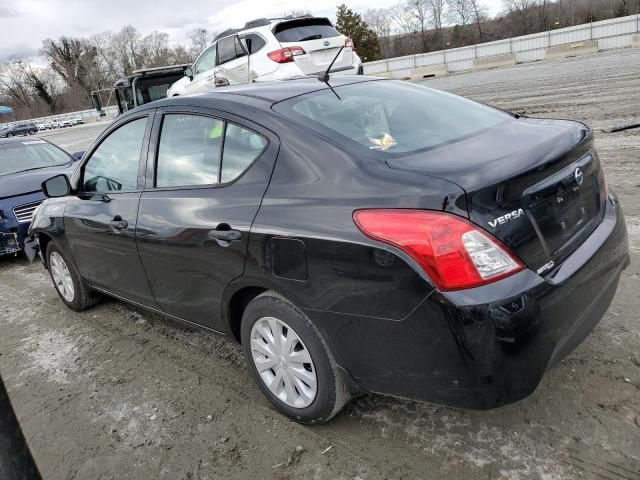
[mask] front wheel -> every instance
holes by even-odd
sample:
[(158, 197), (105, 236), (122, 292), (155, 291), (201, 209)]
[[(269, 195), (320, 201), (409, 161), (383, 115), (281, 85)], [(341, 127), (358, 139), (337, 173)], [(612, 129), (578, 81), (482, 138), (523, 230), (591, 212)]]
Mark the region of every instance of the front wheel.
[(339, 369), (328, 347), (315, 327), (304, 313), (287, 300), (274, 292), (265, 292), (254, 299), (247, 307), (243, 315), (241, 333), (244, 354), (254, 379), (263, 393), (280, 412), (301, 423), (309, 424), (324, 423), (337, 414), (350, 398), (350, 393)]
[(63, 302), (71, 309), (75, 311), (82, 311), (96, 304), (99, 298), (97, 294), (91, 291), (86, 283), (81, 277), (75, 267), (59, 247), (52, 242), (50, 242), (47, 249), (47, 263), (48, 269), (56, 290)]

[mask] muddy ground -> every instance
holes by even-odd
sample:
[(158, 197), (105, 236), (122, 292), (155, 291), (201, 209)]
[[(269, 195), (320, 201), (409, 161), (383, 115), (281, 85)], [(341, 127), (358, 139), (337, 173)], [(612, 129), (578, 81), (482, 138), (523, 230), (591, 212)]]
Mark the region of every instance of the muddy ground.
[[(597, 145), (611, 187), (619, 193), (630, 231), (632, 263), (624, 274), (614, 303), (594, 332), (574, 353), (546, 375), (536, 392), (522, 402), (489, 412), (467, 411), (370, 395), (354, 401), (328, 425), (309, 427), (298, 425), (277, 414), (248, 377), (240, 349), (227, 341), (108, 299), (82, 314), (68, 311), (58, 299), (43, 268), (20, 257), (0, 260), (0, 326), (0, 369), (38, 465), (46, 479), (320, 479), (559, 479), (588, 478), (616, 480), (640, 480), (640, 129), (612, 134), (597, 132)], [(584, 120), (599, 130), (640, 119), (640, 50), (625, 50), (592, 56), (447, 77), (424, 83), (505, 108), (533, 115)], [(72, 150), (83, 149), (99, 127), (87, 126), (47, 135), (49, 139)]]

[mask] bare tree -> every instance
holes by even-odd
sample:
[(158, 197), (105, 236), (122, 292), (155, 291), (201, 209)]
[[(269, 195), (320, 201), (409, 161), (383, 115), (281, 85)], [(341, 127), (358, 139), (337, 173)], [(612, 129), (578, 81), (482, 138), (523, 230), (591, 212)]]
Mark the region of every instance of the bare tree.
[(535, 0), (503, 0), (503, 3), (508, 13), (512, 14), (518, 18), (520, 26), (520, 33), (524, 35), (528, 34), (528, 20), (532, 10), (532, 8), (535, 4)]
[(197, 28), (189, 31), (188, 37), (191, 43), (190, 47), (191, 53), (193, 60), (209, 45), (209, 43), (213, 38), (206, 29), (202, 28)]
[(139, 49), (139, 57), (138, 55), (139, 68), (150, 68), (168, 65), (171, 61), (172, 52), (169, 46), (169, 34), (162, 32), (154, 31), (141, 39)]
[(471, 0), (447, 0), (448, 12), (447, 18), (451, 22), (460, 26), (463, 39), (463, 44), (466, 45), (467, 41), (467, 26), (471, 20), (472, 12)]
[(368, 9), (363, 15), (363, 19), (376, 34), (379, 40), (382, 54), (386, 58), (391, 57), (390, 44), (390, 40), (393, 21), (389, 13), (388, 9), (382, 8), (375, 8), (373, 9)]
[(22, 59), (11, 59), (0, 65), (0, 95), (10, 98), (16, 104), (23, 107), (29, 107), (32, 102), (32, 93), (29, 80), (28, 71), (29, 67), (27, 62)]
[(479, 42), (483, 42), (483, 33), (482, 26), (488, 15), (488, 10), (486, 6), (479, 0), (469, 0), (471, 8), (471, 20), (476, 26), (478, 30), (479, 38)]
[[(427, 51), (427, 30), (429, 25), (431, 4), (434, 0), (408, 0), (405, 7), (413, 19), (413, 23), (417, 28), (420, 33), (423, 51)], [(440, 2), (443, 0), (436, 0), (435, 1)]]
[(284, 17), (290, 16), (295, 18), (296, 17), (308, 16), (312, 15), (310, 10), (306, 9), (293, 9), (283, 14)]
[(446, 7), (445, 0), (428, 0), (434, 27), (436, 35), (436, 45), (442, 45), (444, 50), (444, 42), (442, 34), (442, 20), (445, 15), (446, 11)]
[(389, 15), (393, 23), (395, 32), (401, 34), (409, 34), (418, 31), (414, 20), (414, 16), (408, 8), (406, 4), (398, 3), (388, 8)]

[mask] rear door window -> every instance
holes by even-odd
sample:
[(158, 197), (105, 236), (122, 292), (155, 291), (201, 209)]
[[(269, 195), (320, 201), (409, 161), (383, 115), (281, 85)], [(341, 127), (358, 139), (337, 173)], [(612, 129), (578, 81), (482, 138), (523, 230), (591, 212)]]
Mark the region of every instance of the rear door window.
[(211, 117), (188, 114), (166, 114), (163, 121), (156, 165), (156, 175), (155, 184), (158, 188), (207, 186), (235, 181), (262, 153), (268, 144), (266, 138), (244, 127)]
[(298, 42), (305, 41), (336, 37), (341, 35), (330, 23), (327, 19), (308, 18), (279, 23), (275, 28), (274, 33), (277, 40), (282, 43)]
[(223, 120), (197, 115), (169, 114), (164, 116), (156, 166), (156, 187), (176, 187), (210, 185), (218, 183), (224, 124)]
[(221, 181), (225, 183), (233, 181), (243, 173), (255, 159), (257, 159), (264, 150), (267, 144), (266, 138), (252, 131), (234, 124), (227, 124), (222, 162)]
[(246, 55), (236, 35), (232, 35), (219, 41), (217, 45), (218, 49), (218, 58), (217, 65), (221, 65), (244, 55)]

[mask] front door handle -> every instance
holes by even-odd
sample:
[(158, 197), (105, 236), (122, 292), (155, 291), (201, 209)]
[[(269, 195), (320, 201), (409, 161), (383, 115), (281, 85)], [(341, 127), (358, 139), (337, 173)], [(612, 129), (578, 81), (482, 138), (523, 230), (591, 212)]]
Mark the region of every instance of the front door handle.
[(108, 225), (112, 228), (119, 230), (123, 230), (127, 228), (128, 226), (128, 222), (124, 220), (118, 215), (116, 216), (115, 216), (113, 220), (108, 223)]
[(242, 238), (242, 234), (239, 230), (231, 229), (228, 225), (224, 224), (216, 229), (209, 232), (208, 237), (211, 239), (219, 240), (229, 242), (237, 241)]

